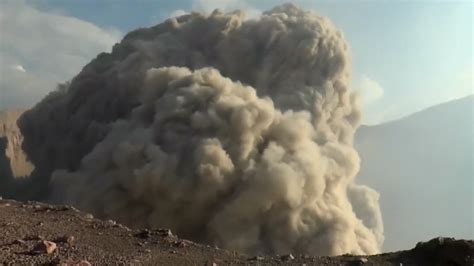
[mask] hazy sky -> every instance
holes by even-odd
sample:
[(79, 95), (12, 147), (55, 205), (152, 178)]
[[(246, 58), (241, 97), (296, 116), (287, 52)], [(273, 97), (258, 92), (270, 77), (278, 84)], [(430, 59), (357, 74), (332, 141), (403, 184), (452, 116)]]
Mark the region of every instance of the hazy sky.
[(362, 92), (365, 105), (365, 123), (373, 124), (397, 118), (435, 104), (473, 93), (473, 63), (472, 21), (473, 1), (291, 1), (269, 0), (242, 1), (230, 0), (163, 0), (159, 1), (143, 0), (112, 0), (98, 1), (92, 0), (70, 1), (60, 0), (16, 1), (0, 0), (0, 109), (30, 106), (40, 99), (58, 83), (71, 78), (100, 51), (108, 51), (126, 32), (139, 27), (147, 27), (158, 23), (169, 17), (194, 10), (211, 11), (216, 7), (226, 10), (241, 8), (246, 9), (251, 17), (278, 4), (292, 2), (330, 18), (343, 32), (352, 50), (353, 62), (353, 87)]

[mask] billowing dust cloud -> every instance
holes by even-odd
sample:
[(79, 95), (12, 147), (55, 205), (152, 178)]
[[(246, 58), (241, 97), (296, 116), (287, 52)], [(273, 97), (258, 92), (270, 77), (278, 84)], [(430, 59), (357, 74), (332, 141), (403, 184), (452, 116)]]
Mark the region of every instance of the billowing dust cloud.
[(132, 226), (167, 227), (183, 237), (249, 253), (283, 253), (287, 252), (331, 255), (347, 253), (369, 254), (378, 252), (383, 240), (383, 228), (378, 203), (378, 194), (370, 188), (355, 184), (354, 178), (359, 168), (359, 158), (351, 143), (360, 119), (360, 111), (350, 90), (350, 61), (348, 47), (341, 34), (327, 19), (290, 5), (283, 5), (265, 13), (257, 20), (246, 20), (242, 11), (226, 14), (216, 11), (209, 15), (195, 13), (171, 19), (154, 27), (131, 32), (108, 54), (101, 54), (68, 84), (62, 86), (21, 117), (20, 126), (25, 138), (23, 146), (36, 167), (32, 183), (37, 195), (48, 195), (48, 200), (75, 205), (100, 217), (111, 218)]

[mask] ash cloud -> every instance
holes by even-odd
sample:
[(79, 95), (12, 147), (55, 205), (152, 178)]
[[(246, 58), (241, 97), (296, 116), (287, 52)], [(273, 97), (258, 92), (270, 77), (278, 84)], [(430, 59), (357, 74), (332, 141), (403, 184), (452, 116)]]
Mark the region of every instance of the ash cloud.
[(354, 133), (359, 124), (360, 110), (350, 90), (350, 60), (348, 47), (340, 32), (327, 19), (290, 5), (284, 5), (263, 13), (259, 19), (246, 20), (243, 13), (238, 11), (226, 14), (216, 11), (209, 15), (194, 13), (170, 19), (154, 27), (131, 32), (108, 54), (101, 54), (83, 69), (72, 81), (50, 95), (22, 116), (19, 122), (24, 138), (23, 147), (35, 166), (30, 186), (23, 188), (23, 193), (50, 201), (72, 204), (104, 218), (112, 218), (132, 226), (169, 227), (183, 237), (249, 253), (307, 253), (317, 255), (331, 255), (348, 253), (371, 254), (378, 252), (384, 238), (377, 191), (356, 184), (354, 178), (359, 169), (359, 158), (352, 144)]

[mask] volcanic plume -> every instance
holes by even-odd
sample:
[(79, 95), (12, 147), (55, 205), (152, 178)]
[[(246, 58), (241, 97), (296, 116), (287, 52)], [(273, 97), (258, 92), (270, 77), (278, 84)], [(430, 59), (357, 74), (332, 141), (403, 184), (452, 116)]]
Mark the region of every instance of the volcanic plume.
[(35, 167), (28, 193), (45, 200), (71, 204), (105, 218), (111, 218), (132, 226), (168, 227), (183, 237), (249, 253), (281, 253), (288, 252), (330, 255), (347, 253), (370, 254), (378, 252), (383, 240), (383, 229), (378, 202), (378, 193), (368, 187), (355, 184), (354, 178), (359, 169), (359, 158), (352, 144), (354, 133), (359, 124), (360, 112), (355, 96), (350, 91), (350, 60), (348, 47), (341, 33), (325, 18), (291, 5), (282, 5), (262, 14), (260, 18), (247, 20), (243, 12), (223, 13), (217, 10), (210, 15), (194, 13), (170, 19), (156, 26), (131, 32), (109, 53), (103, 53), (85, 67), (70, 83), (63, 85), (22, 116), (19, 122), (24, 138), (23, 147)]

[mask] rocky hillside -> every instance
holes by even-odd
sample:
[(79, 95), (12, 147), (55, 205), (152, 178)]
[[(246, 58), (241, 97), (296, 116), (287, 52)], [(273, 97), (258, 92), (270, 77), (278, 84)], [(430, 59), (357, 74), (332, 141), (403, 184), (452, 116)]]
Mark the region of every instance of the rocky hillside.
[(88, 214), (80, 212), (73, 207), (63, 206), (54, 206), (36, 202), (23, 203), (0, 199), (0, 265), (8, 264), (31, 265), (35, 264), (50, 265), (103, 265), (107, 264), (164, 265), (200, 265), (263, 264), (320, 265), (462, 265), (472, 265), (474, 261), (474, 242), (447, 238), (437, 238), (425, 243), (420, 243), (412, 250), (369, 256), (358, 256), (346, 255), (334, 257), (320, 257), (298, 254), (282, 254), (270, 257), (261, 255), (251, 256), (191, 242), (179, 238), (167, 229), (131, 229), (112, 221), (101, 221)]
[(21, 148), (23, 138), (17, 126), (16, 122), (18, 118), (23, 112), (23, 110), (14, 110), (12, 111), (1, 111), (0, 116), (0, 185), (8, 179), (15, 178), (21, 178), (29, 175), (33, 169), (33, 165), (27, 161), (26, 156)]

